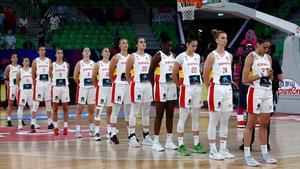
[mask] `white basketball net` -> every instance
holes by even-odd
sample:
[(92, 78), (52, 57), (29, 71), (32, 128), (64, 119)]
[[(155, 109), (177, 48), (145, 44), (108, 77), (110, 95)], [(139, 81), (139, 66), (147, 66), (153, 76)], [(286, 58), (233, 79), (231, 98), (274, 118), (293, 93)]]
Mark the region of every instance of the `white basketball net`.
[(196, 8), (193, 3), (193, 0), (185, 0), (186, 3), (183, 3), (179, 1), (177, 1), (177, 8), (178, 12), (181, 12), (182, 14), (182, 19), (185, 20), (192, 20), (196, 19), (194, 17), (194, 12)]

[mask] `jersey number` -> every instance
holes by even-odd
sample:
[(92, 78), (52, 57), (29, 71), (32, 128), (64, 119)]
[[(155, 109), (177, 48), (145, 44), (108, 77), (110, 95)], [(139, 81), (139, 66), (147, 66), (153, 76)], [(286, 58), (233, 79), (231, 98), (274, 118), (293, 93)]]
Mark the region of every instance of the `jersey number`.
[(192, 67), (191, 69), (191, 73), (197, 73), (197, 67)]
[(227, 73), (228, 72), (227, 67), (223, 67), (223, 69), (222, 67), (223, 73)]

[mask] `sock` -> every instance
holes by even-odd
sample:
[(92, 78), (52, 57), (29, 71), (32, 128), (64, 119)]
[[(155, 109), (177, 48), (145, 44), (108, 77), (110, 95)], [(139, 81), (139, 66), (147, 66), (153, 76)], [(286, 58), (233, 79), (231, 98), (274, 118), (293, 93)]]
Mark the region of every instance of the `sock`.
[(179, 146), (184, 145), (183, 141), (183, 137), (178, 137), (178, 142)]
[(167, 133), (167, 142), (172, 142), (172, 134), (171, 133)]
[(244, 147), (244, 157), (246, 157), (251, 156), (250, 147)]
[(199, 136), (197, 135), (192, 137), (194, 137), (194, 145), (198, 145), (199, 143)]
[(95, 126), (95, 133), (99, 133), (99, 129), (100, 131), (99, 127), (100, 128), (99, 126)]
[(57, 122), (53, 122), (54, 128), (58, 128), (58, 126)]
[(149, 129), (147, 128), (143, 128), (143, 132), (146, 133), (150, 132), (149, 131)]
[(226, 150), (226, 145), (227, 141), (225, 140), (220, 140), (220, 151)]
[(80, 125), (76, 125), (76, 131), (79, 132), (80, 132)]
[(49, 126), (52, 122), (52, 119), (50, 118), (48, 118), (48, 124)]
[(111, 136), (116, 135), (116, 127), (111, 127), (111, 135), (113, 135)]
[(262, 145), (260, 146), (261, 148), (261, 153), (263, 154), (267, 154), (268, 152), (267, 145)]
[(68, 126), (68, 122), (64, 122), (64, 128), (67, 128)]
[(93, 131), (95, 126), (92, 122), (90, 125), (89, 123), (89, 130), (92, 131)]
[(130, 136), (130, 130), (129, 126), (127, 126), (128, 136)]
[(209, 143), (211, 153), (212, 152), (217, 152), (216, 143)]
[(107, 132), (108, 134), (111, 133), (112, 127), (109, 125), (107, 125)]
[(154, 135), (154, 143), (159, 143), (159, 135)]
[(135, 128), (129, 128), (129, 131), (130, 135), (133, 134), (135, 134)]
[(11, 121), (11, 116), (7, 116), (7, 120), (10, 121)]
[(35, 125), (36, 123), (36, 119), (31, 119), (31, 125)]
[(18, 119), (18, 121), (21, 125), (22, 122), (22, 119)]

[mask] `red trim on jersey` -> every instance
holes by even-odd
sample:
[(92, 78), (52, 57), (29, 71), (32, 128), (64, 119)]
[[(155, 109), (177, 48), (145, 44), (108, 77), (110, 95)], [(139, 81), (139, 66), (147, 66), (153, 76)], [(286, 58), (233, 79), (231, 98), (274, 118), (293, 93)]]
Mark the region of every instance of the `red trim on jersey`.
[(247, 106), (248, 110), (247, 108), (248, 113), (254, 113), (254, 104), (253, 106), (254, 98), (254, 88), (253, 87), (249, 87), (249, 88), (248, 91), (249, 89), (248, 95)]
[(100, 89), (100, 87), (99, 85), (96, 89), (96, 105), (98, 105), (98, 100), (99, 98), (98, 97)]
[(17, 102), (19, 106), (20, 100), (20, 89), (18, 89), (18, 93)]
[(215, 89), (215, 85), (213, 82), (209, 87), (209, 97), (208, 101), (209, 107), (209, 111), (213, 112), (214, 110), (215, 112), (214, 97), (214, 89), (215, 91), (214, 87)]
[(33, 93), (33, 98), (34, 102), (36, 99), (36, 79), (33, 85), (33, 90), (34, 88)]
[(113, 83), (112, 84), (112, 90), (111, 103), (115, 103), (115, 88), (116, 86), (115, 85), (117, 84)]
[(185, 98), (186, 88), (183, 84), (181, 87), (180, 96), (180, 100), (179, 98), (180, 102), (180, 107), (183, 107), (184, 109), (185, 105)]
[(157, 82), (159, 82), (160, 76), (161, 75), (155, 75), (154, 81)]
[(135, 102), (135, 83), (133, 80), (130, 85), (130, 94), (131, 102)]
[(77, 85), (76, 96), (76, 102), (78, 105), (78, 100), (79, 94), (80, 90), (79, 92), (80, 87), (78, 86)]
[(160, 87), (159, 82), (155, 82), (155, 101), (161, 101), (160, 98)]

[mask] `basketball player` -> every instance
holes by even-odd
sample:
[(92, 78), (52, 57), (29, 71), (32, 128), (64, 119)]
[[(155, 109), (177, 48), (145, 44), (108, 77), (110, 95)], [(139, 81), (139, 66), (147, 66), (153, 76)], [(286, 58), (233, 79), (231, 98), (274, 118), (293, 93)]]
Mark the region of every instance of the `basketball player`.
[(80, 139), (82, 136), (80, 132), (80, 129), (81, 115), (83, 111), (85, 103), (86, 104), (88, 105), (89, 130), (89, 136), (93, 136), (94, 134), (94, 118), (95, 100), (95, 96), (96, 90), (93, 84), (92, 79), (92, 72), (95, 64), (94, 61), (90, 60), (90, 56), (91, 54), (90, 49), (86, 47), (87, 48), (84, 48), (82, 53), (83, 57), (83, 59), (78, 62), (77, 63), (75, 67), (74, 74), (74, 79), (77, 85), (76, 101), (77, 105), (76, 116), (76, 132), (75, 136)]
[(251, 84), (248, 90), (247, 99), (247, 103), (248, 117), (246, 127), (244, 133), (244, 161), (245, 165), (250, 166), (259, 166), (260, 163), (256, 161), (254, 157), (251, 156), (250, 149), (252, 131), (255, 125), (255, 121), (259, 116), (259, 121), (260, 125), (259, 130), (259, 138), (261, 147), (261, 151), (262, 155), (260, 156), (259, 161), (263, 163), (274, 164), (278, 161), (268, 153), (267, 142), (267, 131), (268, 125), (270, 121), (270, 115), (273, 110), (273, 105), (272, 82), (273, 77), (272, 64), (272, 59), (267, 53), (270, 47), (270, 39), (263, 39), (259, 38), (257, 42), (257, 47), (255, 51), (250, 53), (246, 58), (244, 67), (243, 72), (243, 78), (242, 80), (244, 84)]
[(171, 51), (172, 47), (172, 41), (166, 34), (161, 34), (162, 42), (162, 50), (158, 51), (152, 59), (149, 70), (149, 75), (151, 82), (154, 87), (154, 97), (156, 105), (156, 116), (154, 124), (154, 141), (152, 149), (156, 151), (164, 151), (164, 149), (161, 145), (159, 141), (159, 136), (161, 125), (162, 119), (164, 115), (164, 111), (166, 111), (166, 119), (167, 137), (165, 147), (167, 149), (177, 150), (177, 146), (173, 143), (172, 138), (173, 119), (174, 113), (175, 100), (177, 100), (177, 89), (175, 84), (172, 79), (172, 73), (173, 67), (175, 60), (175, 58)]
[(8, 106), (7, 113), (7, 127), (12, 127), (11, 117), (13, 106), (15, 99), (17, 99), (18, 86), (16, 80), (16, 76), (19, 71), (20, 71), (21, 67), (22, 66), (18, 65), (18, 58), (17, 54), (13, 53), (10, 60), (11, 60), (11, 64), (8, 65), (5, 69), (4, 75), (5, 79), (7, 79), (10, 81), (6, 81), (7, 89)]
[(54, 135), (59, 135), (59, 130), (57, 120), (58, 122), (58, 108), (60, 100), (62, 103), (63, 112), (64, 126), (63, 131), (63, 135), (67, 135), (68, 133), (68, 128), (67, 130), (68, 124), (68, 103), (70, 102), (69, 89), (68, 84), (69, 86), (68, 76), (69, 78), (69, 73), (70, 69), (69, 64), (63, 61), (63, 50), (57, 47), (55, 57), (56, 55), (56, 61), (52, 63), (51, 67), (50, 68), (50, 74), (52, 81), (52, 92), (51, 90), (53, 109), (53, 113)]
[(100, 128), (100, 116), (104, 108), (106, 108), (106, 113), (107, 131), (107, 135), (110, 140), (110, 136), (109, 133), (111, 133), (110, 118), (112, 110), (111, 97), (111, 91), (112, 87), (111, 81), (109, 78), (109, 62), (110, 52), (108, 48), (103, 48), (101, 56), (102, 55), (103, 59), (97, 62), (94, 67), (93, 72), (92, 78), (94, 85), (96, 88), (96, 106), (95, 125), (95, 141), (99, 141), (101, 140), (99, 128)]
[[(217, 44), (217, 48), (209, 54), (207, 58), (205, 63), (203, 76), (204, 80), (204, 85), (209, 88), (208, 91), (209, 119), (208, 132), (207, 130), (210, 149), (209, 158), (216, 160), (223, 160), (224, 158), (229, 159), (234, 158), (234, 155), (231, 154), (226, 147), (227, 138), (228, 134), (228, 123), (230, 116), (231, 111), (233, 110), (232, 89), (231, 85), (232, 81), (232, 70), (231, 65), (233, 56), (229, 52), (225, 51), (225, 47), (227, 44), (227, 34), (223, 31), (219, 31), (215, 34), (214, 38)], [(218, 153), (216, 146), (216, 126), (220, 118), (220, 133), (219, 131), (220, 139), (220, 148)], [(211, 79), (208, 78), (211, 73)], [(209, 85), (209, 80), (211, 82)]]
[[(189, 112), (191, 112), (192, 122), (192, 128), (194, 140), (194, 145), (192, 149), (193, 153), (205, 153), (206, 151), (204, 147), (200, 144), (199, 139), (199, 110), (201, 106), (201, 85), (202, 81), (200, 71), (200, 56), (195, 53), (198, 43), (196, 37), (189, 36), (187, 40), (186, 47), (187, 47), (186, 51), (178, 55), (174, 64), (172, 77), (174, 82), (179, 89), (180, 87), (179, 106), (180, 106), (179, 111), (179, 120), (177, 125), (178, 141), (179, 145), (178, 150), (178, 154), (186, 156), (190, 155), (188, 148), (184, 145), (183, 138), (185, 122), (188, 116)], [(181, 71), (180, 76), (182, 83), (179, 83), (178, 74), (181, 67)]]
[(128, 120), (129, 120), (130, 107), (129, 86), (129, 85), (126, 79), (125, 73), (126, 63), (129, 56), (128, 51), (128, 41), (125, 39), (120, 39), (119, 43), (120, 53), (116, 54), (111, 60), (109, 66), (109, 73), (110, 79), (113, 83), (112, 84), (112, 96), (111, 101), (113, 104), (112, 108), (112, 112), (110, 120), (111, 126), (111, 137), (110, 139), (111, 143), (115, 144), (119, 144), (119, 141), (116, 134), (118, 132), (116, 127), (117, 123), (117, 119), (120, 108), (123, 103), (124, 107), (125, 120), (128, 128), (129, 124)]
[(23, 58), (23, 68), (17, 73), (16, 78), (17, 83), (19, 87), (18, 94), (18, 109), (17, 113), (18, 117), (18, 129), (20, 130), (22, 129), (24, 125), (22, 121), (23, 117), (24, 105), (25, 107), (26, 103), (28, 104), (30, 108), (32, 108), (33, 100), (33, 87), (32, 74), (30, 66), (30, 61), (28, 57), (24, 57), (26, 58)]
[[(151, 56), (145, 52), (146, 46), (146, 42), (144, 38), (140, 37), (136, 39), (136, 44), (137, 50), (135, 53), (131, 54), (127, 61), (126, 66), (126, 78), (130, 86), (131, 111), (129, 117), (129, 131), (130, 135), (129, 137), (130, 141), (129, 145), (132, 147), (139, 147), (140, 145), (138, 142), (135, 134), (136, 116), (140, 111), (142, 115), (143, 139), (142, 144), (152, 146), (153, 142), (149, 134), (149, 114), (151, 103), (153, 99), (152, 92), (152, 88), (148, 74), (151, 61)], [(133, 78), (131, 78), (131, 73), (132, 67), (134, 72)]]
[(32, 64), (32, 75), (34, 87), (33, 92), (33, 99), (34, 101), (33, 106), (31, 112), (32, 115), (31, 120), (31, 133), (35, 133), (36, 132), (35, 128), (36, 122), (36, 114), (38, 110), (40, 102), (45, 100), (45, 105), (47, 113), (48, 119), (48, 129), (53, 129), (53, 126), (51, 116), (51, 87), (50, 70), (51, 60), (45, 56), (46, 52), (46, 50), (45, 46), (40, 46), (39, 49), (38, 54), (39, 52), (39, 57), (34, 60)]

